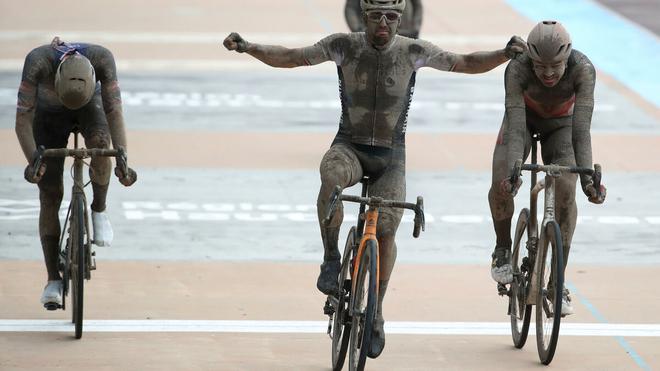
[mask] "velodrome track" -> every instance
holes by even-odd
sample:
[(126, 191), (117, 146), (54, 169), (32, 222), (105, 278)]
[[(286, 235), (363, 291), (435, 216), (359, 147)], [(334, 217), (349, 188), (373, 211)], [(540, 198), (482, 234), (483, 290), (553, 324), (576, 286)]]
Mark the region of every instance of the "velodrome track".
[[(65, 1), (60, 6), (83, 16), (79, 22), (53, 18), (45, 1), (2, 5), (0, 39), (0, 315), (0, 369), (122, 369), (322, 370), (330, 368), (330, 341), (324, 333), (327, 318), (322, 313), (323, 298), (314, 287), (321, 251), (314, 205), (319, 184), (317, 165), (333, 138), (339, 115), (336, 74), (331, 64), (296, 70), (275, 70), (219, 47), (229, 31), (239, 31), (250, 41), (305, 46), (327, 34), (346, 30), (338, 1), (243, 1), (240, 6), (224, 0), (211, 3), (174, 1), (149, 7), (125, 1), (91, 5)], [(465, 76), (426, 70), (420, 72), (410, 117), (408, 140), (408, 198), (424, 195), (430, 222), (419, 240), (411, 239), (412, 224), (404, 220), (398, 233), (399, 257), (385, 304), (387, 344), (383, 355), (366, 367), (381, 370), (484, 369), (526, 370), (538, 365), (533, 334), (522, 352), (511, 347), (505, 301), (498, 296), (488, 273), (493, 237), (486, 197), (490, 179), (490, 157), (503, 111), (502, 67), (481, 76)], [(110, 48), (117, 59), (129, 134), (129, 160), (141, 177), (132, 189), (112, 183), (108, 206), (116, 237), (111, 248), (97, 248), (98, 269), (86, 286), (86, 333), (81, 341), (73, 341), (69, 312), (47, 312), (37, 303), (46, 276), (37, 236), (38, 198), (36, 188), (22, 180), (23, 159), (14, 132), (15, 99), (23, 56), (33, 47), (48, 42), (56, 34), (70, 40), (97, 42)], [(562, 335), (552, 367), (564, 369), (654, 369), (660, 366), (660, 276), (660, 164), (660, 117), (655, 94), (642, 80), (659, 81), (630, 47), (630, 70), (638, 69), (642, 78), (623, 75), (594, 60), (599, 73), (593, 124), (594, 160), (603, 164), (609, 200), (601, 207), (589, 205), (578, 192), (579, 221), (567, 276), (578, 313), (562, 322)], [(462, 52), (502, 47), (513, 33), (524, 37), (537, 19), (526, 18), (539, 9), (523, 9), (518, 2), (471, 0), (448, 5), (427, 1), (423, 35), (447, 50)], [(652, 27), (659, 9), (639, 0), (647, 11), (634, 13), (621, 2), (605, 1), (608, 14), (624, 24), (625, 31), (656, 42), (648, 48), (660, 48)], [(579, 23), (571, 23), (575, 47), (591, 55), (601, 54)], [(598, 3), (575, 1), (575, 7), (588, 6), (604, 11)], [(96, 16), (101, 6), (108, 16)], [(522, 191), (517, 206), (527, 198)]]

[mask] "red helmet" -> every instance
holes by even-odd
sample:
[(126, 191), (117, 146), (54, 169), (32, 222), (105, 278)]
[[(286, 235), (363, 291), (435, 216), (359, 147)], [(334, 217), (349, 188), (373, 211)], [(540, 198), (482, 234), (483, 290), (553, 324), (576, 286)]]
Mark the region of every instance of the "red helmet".
[(534, 27), (527, 38), (528, 50), (528, 54), (533, 60), (544, 63), (554, 63), (567, 60), (572, 50), (572, 45), (570, 35), (559, 21), (547, 20), (539, 23)]

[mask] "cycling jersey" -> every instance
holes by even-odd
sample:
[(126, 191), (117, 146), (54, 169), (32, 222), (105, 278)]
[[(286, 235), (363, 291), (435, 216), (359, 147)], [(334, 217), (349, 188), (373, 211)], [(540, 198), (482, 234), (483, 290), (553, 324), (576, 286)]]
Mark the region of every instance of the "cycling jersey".
[(388, 46), (381, 50), (374, 48), (368, 41), (365, 33), (357, 32), (348, 34), (334, 34), (323, 39), (314, 45), (303, 49), (303, 53), (306, 63), (313, 65), (328, 61), (335, 61), (338, 70), (342, 109), (338, 137), (347, 138), (353, 143), (391, 148), (394, 144), (404, 144), (408, 112), (414, 89), (416, 72), (420, 68), (426, 66), (445, 71), (452, 71), (457, 55), (443, 50), (427, 41), (417, 40), (396, 36)]

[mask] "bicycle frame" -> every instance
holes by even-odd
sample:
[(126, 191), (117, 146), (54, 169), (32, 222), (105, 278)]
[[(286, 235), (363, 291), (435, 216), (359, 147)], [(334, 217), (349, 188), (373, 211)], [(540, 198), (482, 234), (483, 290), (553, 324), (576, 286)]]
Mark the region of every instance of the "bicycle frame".
[[(540, 295), (540, 290), (538, 286), (538, 272), (543, 263), (541, 258), (545, 256), (545, 251), (539, 251), (539, 247), (544, 249), (545, 243), (545, 233), (541, 234), (541, 238), (539, 238), (539, 230), (544, 231), (548, 223), (555, 221), (555, 179), (561, 177), (564, 172), (577, 173), (586, 173), (590, 175), (597, 175), (598, 183), (600, 183), (600, 165), (595, 164), (595, 170), (575, 167), (568, 167), (556, 165), (548, 165), (542, 166), (537, 164), (537, 150), (539, 138), (538, 133), (532, 136), (533, 145), (532, 143), (531, 165), (523, 165), (521, 160), (515, 165), (514, 174), (520, 174), (520, 170), (531, 170), (530, 199), (530, 216), (527, 229), (528, 237), (528, 242), (526, 247), (529, 251), (529, 256), (534, 258), (534, 264), (531, 274), (531, 285), (527, 294), (526, 305), (535, 305), (538, 295)], [(538, 226), (538, 209), (537, 205), (538, 201), (538, 195), (544, 189), (544, 206), (543, 217), (540, 228)], [(545, 171), (545, 175), (543, 180), (537, 181), (537, 171)]]
[[(379, 247), (378, 242), (376, 237), (377, 225), (379, 213), (378, 207), (370, 206), (369, 210), (366, 213), (364, 220), (364, 230), (355, 258), (353, 269), (351, 276), (352, 280), (352, 292), (355, 292), (357, 281), (358, 268), (366, 245), (368, 240), (374, 240)], [(379, 259), (380, 253), (378, 248), (376, 251), (376, 257), (377, 265), (376, 276), (377, 282), (380, 282), (380, 263)], [(376, 294), (379, 294), (379, 284), (376, 287)], [(352, 302), (349, 308), (353, 308)]]

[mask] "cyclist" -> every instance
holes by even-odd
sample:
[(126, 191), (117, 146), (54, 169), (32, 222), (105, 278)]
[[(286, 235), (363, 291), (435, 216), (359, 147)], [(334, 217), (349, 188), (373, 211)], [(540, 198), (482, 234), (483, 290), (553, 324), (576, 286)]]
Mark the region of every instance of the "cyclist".
[[(405, 137), (407, 117), (415, 82), (416, 71), (422, 67), (431, 67), (439, 70), (468, 73), (480, 73), (488, 71), (503, 63), (525, 48), (524, 40), (516, 36), (512, 37), (504, 49), (463, 55), (445, 51), (427, 41), (415, 40), (396, 35), (406, 0), (362, 0), (361, 5), (367, 24), (366, 32), (330, 35), (312, 46), (296, 49), (252, 43), (245, 40), (237, 33), (230, 34), (224, 41), (226, 49), (248, 54), (273, 67), (293, 67), (314, 65), (328, 61), (336, 62), (339, 78), (342, 109), (338, 132), (330, 148), (320, 163), (321, 187), (317, 202), (317, 209), (324, 248), (324, 260), (317, 283), (318, 289), (325, 294), (337, 293), (338, 289), (337, 279), (340, 268), (340, 253), (338, 247), (338, 236), (343, 217), (341, 207), (327, 226), (323, 222), (327, 202), (335, 186), (348, 187), (360, 181), (365, 173), (371, 176), (370, 195), (401, 201), (405, 199)], [(369, 357), (378, 357), (384, 346), (382, 305), (396, 256), (396, 245), (394, 239), (402, 214), (402, 209), (382, 208), (377, 239), (380, 246), (380, 273), (378, 311)]]
[[(398, 29), (397, 34), (415, 39), (419, 38), (420, 29), (422, 24), (423, 12), (422, 0), (407, 0), (406, 6), (401, 17), (401, 24)], [(361, 7), (361, 0), (347, 0), (345, 7), (345, 18), (350, 30), (353, 32), (364, 32), (366, 29), (366, 22)]]
[[(582, 53), (572, 48), (570, 35), (558, 21), (544, 21), (537, 24), (529, 34), (527, 53), (518, 56), (510, 61), (505, 72), (505, 113), (494, 151), (492, 167), (492, 183), (488, 196), (496, 237), (496, 244), (492, 257), (491, 275), (495, 281), (505, 284), (513, 281), (512, 268), (510, 264), (511, 246), (511, 221), (514, 210), (513, 197), (522, 183), (512, 184), (509, 179), (510, 173), (516, 159), (526, 158), (531, 148), (531, 134), (540, 133), (541, 155), (544, 163), (592, 168), (592, 158), (590, 130), (594, 102), (595, 70), (589, 59)], [(563, 242), (565, 268), (577, 217), (577, 209), (575, 199), (576, 175), (568, 174), (556, 180), (556, 218), (560, 226)], [(599, 204), (604, 202), (606, 194), (605, 186), (595, 189), (591, 176), (582, 175), (580, 179), (583, 192), (590, 202)], [(569, 292), (564, 288), (563, 294), (562, 315), (573, 314)]]
[[(115, 62), (111, 52), (102, 46), (90, 44), (66, 43), (55, 37), (50, 44), (35, 48), (26, 56), (18, 96), (15, 128), (19, 143), (28, 162), (24, 175), (26, 181), (38, 184), (40, 203), (39, 232), (48, 275), (48, 282), (41, 297), (41, 304), (62, 304), (62, 282), (58, 267), (60, 226), (58, 214), (63, 195), (63, 158), (45, 158), (41, 161), (40, 148), (66, 148), (69, 134), (76, 129), (84, 136), (87, 148), (108, 148), (111, 142), (115, 148), (126, 147), (126, 139), (119, 86), (117, 82)], [(93, 190), (92, 217), (95, 245), (109, 246), (114, 234), (106, 212), (106, 197), (110, 175), (111, 161), (105, 157), (91, 159), (90, 176)], [(121, 164), (116, 164), (115, 173), (124, 186), (131, 186), (137, 178), (135, 171), (129, 168), (127, 173), (123, 173)]]

